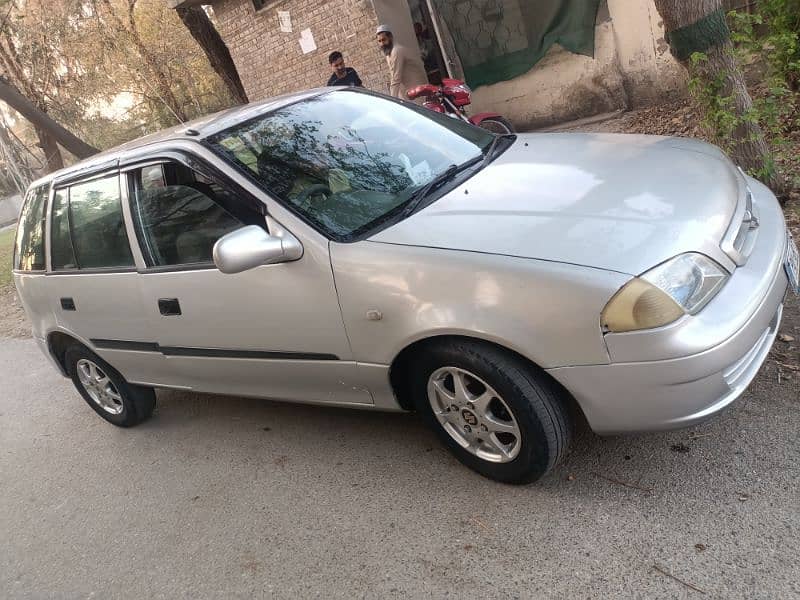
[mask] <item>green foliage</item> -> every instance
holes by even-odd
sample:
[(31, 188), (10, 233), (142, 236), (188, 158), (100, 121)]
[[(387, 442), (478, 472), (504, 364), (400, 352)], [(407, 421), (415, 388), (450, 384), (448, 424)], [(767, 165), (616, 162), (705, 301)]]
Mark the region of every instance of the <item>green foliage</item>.
[(6, 287), (11, 285), (12, 281), (11, 270), (12, 262), (13, 246), (15, 230), (13, 228), (0, 232), (0, 292)]
[[(20, 91), (57, 121), (90, 144), (103, 149), (177, 123), (176, 112), (189, 119), (228, 107), (232, 103), (227, 90), (210, 65), (204, 54), (174, 11), (162, 0), (0, 0), (0, 69)], [(29, 148), (39, 154), (35, 135), (28, 126), (30, 142)]]
[[(776, 157), (781, 163), (790, 164), (797, 158), (792, 156), (788, 142), (789, 136), (800, 129), (800, 0), (760, 0), (753, 14), (733, 11), (729, 15), (733, 39), (740, 54), (745, 59), (755, 57), (763, 62), (766, 68), (764, 87), (756, 99), (760, 120), (770, 134)], [(800, 188), (800, 174), (795, 173), (789, 187)]]
[[(777, 158), (782, 159), (787, 143), (787, 134), (792, 130), (800, 128), (800, 42), (800, 0), (760, 0), (754, 13), (732, 11), (728, 15), (731, 32), (731, 40), (735, 46), (733, 59), (744, 64), (756, 62), (762, 64), (766, 70), (763, 83), (753, 92), (753, 108), (742, 114), (737, 112), (733, 94), (727, 94), (729, 73), (720, 71), (709, 77), (710, 69), (704, 68), (709, 58), (705, 53), (694, 53), (690, 59), (692, 77), (688, 84), (693, 96), (705, 110), (703, 125), (726, 151), (731, 152), (736, 140), (734, 132), (747, 123), (757, 123), (766, 134)], [(775, 162), (771, 157), (762, 169), (750, 174), (764, 181), (775, 173)]]
[(742, 51), (765, 57), (771, 79), (776, 79), (793, 91), (800, 91), (800, 0), (759, 0), (757, 11), (753, 14), (733, 11), (729, 14), (732, 32), (731, 38)]
[[(703, 125), (721, 148), (729, 154), (735, 154), (735, 145), (741, 141), (735, 134), (743, 125), (757, 123), (775, 138), (779, 128), (778, 119), (781, 109), (776, 96), (769, 95), (765, 98), (755, 98), (752, 108), (742, 113), (737, 110), (733, 92), (727, 94), (729, 73), (723, 70), (715, 71), (703, 68), (708, 61), (708, 56), (704, 53), (694, 52), (690, 58), (690, 72), (694, 74), (689, 81), (689, 89), (693, 97), (704, 110)], [(775, 162), (771, 156), (766, 158), (761, 168), (748, 174), (763, 181), (770, 179), (776, 172)], [(713, 72), (713, 77), (708, 76)]]

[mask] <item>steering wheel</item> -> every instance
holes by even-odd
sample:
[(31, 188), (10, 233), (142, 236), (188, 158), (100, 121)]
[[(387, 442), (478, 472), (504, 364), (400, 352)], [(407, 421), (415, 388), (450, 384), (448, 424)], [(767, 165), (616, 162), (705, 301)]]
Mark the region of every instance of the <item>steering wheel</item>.
[(298, 194), (295, 201), (297, 205), (309, 204), (310, 197), (313, 195), (321, 194), (327, 197), (333, 195), (331, 190), (326, 184), (315, 184), (308, 187)]

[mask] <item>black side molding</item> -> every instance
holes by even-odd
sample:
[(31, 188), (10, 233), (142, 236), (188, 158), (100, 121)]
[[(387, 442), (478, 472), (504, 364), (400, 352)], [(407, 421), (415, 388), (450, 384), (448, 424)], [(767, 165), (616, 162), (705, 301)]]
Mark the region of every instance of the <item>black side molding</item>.
[(131, 351), (150, 352), (159, 352), (159, 345), (156, 343), (118, 340), (96, 339), (90, 339), (91, 343), (97, 348), (102, 349), (125, 350)]
[(210, 357), (247, 359), (280, 360), (314, 360), (319, 361), (340, 360), (337, 356), (329, 354), (319, 353), (309, 353), (268, 351), (234, 350), (211, 348), (171, 347), (160, 347), (160, 352), (167, 356)]
[(228, 349), (161, 346), (157, 343), (134, 341), (97, 339), (90, 339), (91, 343), (98, 349), (105, 349), (160, 353), (166, 356), (245, 359), (268, 360), (296, 360), (319, 361), (336, 361), (340, 360), (338, 356), (332, 354), (277, 351), (236, 350)]

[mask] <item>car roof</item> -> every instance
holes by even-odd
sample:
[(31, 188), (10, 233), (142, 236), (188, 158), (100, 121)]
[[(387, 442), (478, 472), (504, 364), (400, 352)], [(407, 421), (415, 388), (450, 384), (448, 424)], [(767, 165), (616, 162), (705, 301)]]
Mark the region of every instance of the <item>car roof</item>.
[(110, 167), (123, 153), (157, 143), (173, 140), (186, 139), (201, 140), (229, 127), (302, 100), (344, 88), (316, 88), (302, 92), (288, 94), (231, 108), (208, 115), (138, 138), (101, 152), (67, 167), (48, 174), (32, 182), (29, 189), (48, 183), (52, 180), (70, 178), (70, 176), (93, 171), (104, 166)]

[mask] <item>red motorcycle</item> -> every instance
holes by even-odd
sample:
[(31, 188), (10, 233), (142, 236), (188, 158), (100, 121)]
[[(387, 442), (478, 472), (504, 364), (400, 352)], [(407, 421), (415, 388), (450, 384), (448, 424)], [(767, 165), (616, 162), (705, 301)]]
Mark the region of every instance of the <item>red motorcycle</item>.
[(471, 117), (467, 115), (465, 107), (471, 104), (471, 89), (462, 81), (454, 79), (444, 78), (441, 86), (432, 84), (424, 84), (408, 90), (407, 97), (412, 100), (419, 98), (426, 98), (422, 105), (429, 109), (479, 126), (493, 133), (500, 134), (515, 133), (512, 124), (498, 113), (486, 112), (477, 114)]

